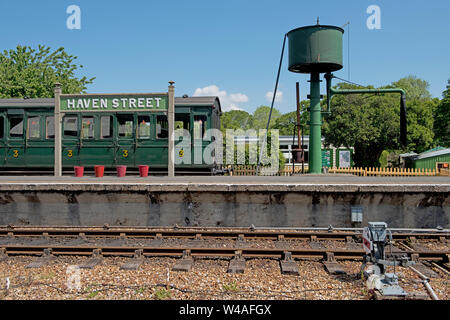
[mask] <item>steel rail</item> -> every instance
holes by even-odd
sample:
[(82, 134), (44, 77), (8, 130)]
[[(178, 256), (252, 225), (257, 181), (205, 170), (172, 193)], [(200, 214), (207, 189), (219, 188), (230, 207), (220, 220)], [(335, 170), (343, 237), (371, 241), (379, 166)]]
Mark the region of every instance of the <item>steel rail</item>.
[[(0, 227), (0, 237), (5, 236), (24, 237), (37, 236), (66, 237), (71, 236), (102, 237), (136, 237), (155, 238), (159, 237), (190, 238), (223, 238), (270, 239), (278, 240), (281, 238), (288, 240), (306, 239), (310, 240), (315, 237), (318, 240), (348, 240), (348, 238), (360, 238), (362, 234), (358, 231), (336, 231), (304, 230), (300, 231), (288, 230), (280, 230), (276, 228), (267, 229), (231, 228), (202, 228), (144, 227), (37, 227)], [(393, 232), (393, 240), (407, 240), (413, 237), (417, 239), (423, 238), (426, 239), (445, 240), (450, 238), (450, 232)]]
[[(326, 258), (327, 253), (333, 253), (336, 259), (362, 259), (365, 253), (363, 249), (322, 248), (317, 249), (303, 248), (263, 248), (209, 247), (201, 247), (181, 246), (173, 247), (151, 246), (116, 246), (94, 245), (82, 245), (76, 246), (62, 245), (10, 245), (6, 244), (0, 246), (6, 255), (37, 255), (42, 254), (45, 250), (50, 249), (53, 255), (93, 255), (96, 251), (100, 250), (102, 255), (107, 256), (133, 256), (137, 250), (140, 250), (144, 256), (170, 256), (181, 257), (185, 252), (189, 252), (191, 256), (224, 257), (233, 257), (238, 254), (243, 257), (248, 258), (282, 258), (286, 252), (290, 252), (293, 258)], [(397, 254), (412, 256), (413, 254), (417, 255), (419, 260), (436, 261), (446, 261), (450, 252), (448, 251), (413, 251), (409, 252), (398, 252)]]

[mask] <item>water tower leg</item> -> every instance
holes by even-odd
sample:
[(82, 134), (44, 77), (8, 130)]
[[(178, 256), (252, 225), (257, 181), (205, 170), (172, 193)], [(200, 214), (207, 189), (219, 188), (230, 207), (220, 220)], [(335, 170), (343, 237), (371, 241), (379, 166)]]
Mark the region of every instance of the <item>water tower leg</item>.
[(322, 165), (321, 142), (321, 117), (320, 94), (320, 86), (319, 73), (311, 73), (310, 90), (310, 130), (309, 153), (309, 173), (316, 174), (322, 173)]

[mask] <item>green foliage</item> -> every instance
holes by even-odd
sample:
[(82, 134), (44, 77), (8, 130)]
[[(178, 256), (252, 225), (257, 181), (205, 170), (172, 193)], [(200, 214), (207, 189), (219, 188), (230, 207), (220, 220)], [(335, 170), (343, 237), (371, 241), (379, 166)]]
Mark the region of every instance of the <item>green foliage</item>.
[(443, 98), (435, 109), (433, 117), (434, 119), (434, 124), (435, 144), (445, 147), (450, 147), (450, 79), (449, 77), (446, 90), (443, 93)]
[(237, 288), (237, 283), (234, 281), (228, 284), (223, 284), (222, 286), (225, 291), (230, 292), (238, 292), (239, 290), (238, 286)]
[[(297, 122), (297, 112), (293, 111), (282, 115), (275, 120), (271, 126), (271, 128), (280, 130), (280, 135), (292, 135), (294, 132), (294, 127)], [(302, 101), (301, 103), (304, 107), (304, 109), (306, 110), (300, 112), (300, 122), (303, 126), (303, 135), (309, 135), (309, 126), (306, 124), (309, 119), (309, 113), (306, 109), (309, 105), (309, 101)], [(295, 134), (297, 134), (297, 130), (296, 132)]]
[(426, 100), (431, 99), (431, 95), (428, 90), (430, 84), (426, 81), (418, 78), (415, 76), (411, 75), (401, 79), (397, 81), (392, 83), (392, 87), (395, 87), (404, 89), (406, 93), (406, 100), (408, 101), (426, 99)]
[[(323, 128), (323, 132), (326, 142), (336, 146), (355, 147), (355, 153), (354, 158), (355, 166), (370, 167), (380, 165), (379, 160), (383, 150), (389, 150), (402, 149), (399, 141), (400, 123), (400, 97), (395, 94), (380, 94), (376, 95), (362, 94), (355, 94), (351, 95), (337, 95), (333, 98), (331, 114), (325, 121)], [(433, 143), (433, 112), (436, 108), (438, 100), (429, 98), (426, 82), (411, 76), (399, 80), (388, 87), (400, 87), (411, 93), (412, 97), (407, 97), (408, 146), (402, 151), (410, 151), (421, 152), (431, 147)], [(357, 89), (361, 87), (346, 84), (339, 84), (338, 87), (342, 89)]]
[(170, 299), (171, 297), (171, 291), (164, 288), (156, 288), (154, 292), (154, 298), (157, 300), (163, 300)]
[[(266, 129), (270, 111), (270, 107), (268, 106), (261, 106), (257, 108), (253, 114), (253, 119), (252, 128), (257, 130), (260, 129)], [(280, 111), (273, 107), (269, 129), (272, 128), (272, 127), (275, 122), (281, 115)]]
[(231, 110), (233, 111), (224, 112), (221, 117), (221, 129), (224, 134), (226, 129), (231, 129), (235, 130), (240, 129), (246, 130), (252, 127), (253, 120), (253, 116), (246, 111), (238, 110)]
[(383, 150), (379, 159), (380, 167), (385, 168), (388, 166), (388, 161), (389, 151), (385, 150), (384, 151)]
[(84, 93), (88, 84), (92, 83), (95, 78), (88, 79), (85, 77), (79, 78), (74, 74), (83, 66), (74, 64), (74, 61), (77, 57), (67, 54), (62, 47), (52, 52), (49, 47), (39, 45), (37, 50), (27, 46), (22, 46), (18, 45), (16, 49), (7, 51), (0, 53), (0, 98), (18, 98), (27, 97), (31, 98), (54, 97), (54, 85), (57, 81), (62, 84), (62, 89), (63, 93)]

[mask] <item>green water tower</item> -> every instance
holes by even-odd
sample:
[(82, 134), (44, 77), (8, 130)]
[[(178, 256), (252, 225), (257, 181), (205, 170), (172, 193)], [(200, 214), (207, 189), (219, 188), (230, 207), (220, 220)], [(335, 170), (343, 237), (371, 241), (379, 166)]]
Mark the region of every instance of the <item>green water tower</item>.
[(320, 100), (320, 73), (329, 73), (343, 68), (342, 40), (344, 31), (341, 27), (317, 24), (312, 26), (307, 26), (291, 30), (287, 34), (289, 49), (289, 57), (288, 70), (292, 72), (310, 74), (310, 127), (309, 150), (309, 173), (318, 174), (322, 173), (321, 128), (322, 124)]
[(332, 88), (331, 81), (334, 76), (331, 72), (339, 70), (343, 68), (343, 36), (344, 30), (340, 27), (328, 25), (321, 25), (317, 21), (317, 25), (307, 26), (294, 29), (287, 33), (289, 49), (289, 57), (288, 70), (297, 73), (310, 74), (310, 95), (307, 96), (310, 100), (310, 119), (309, 123), (310, 127), (309, 152), (309, 173), (316, 174), (322, 173), (321, 127), (322, 126), (322, 112), (320, 102), (321, 98), (320, 91), (320, 73), (325, 73), (326, 84), (327, 88), (327, 110), (323, 112), (329, 114), (331, 111), (331, 100), (334, 95), (339, 94), (386, 93), (396, 93), (401, 95), (400, 106), (400, 143), (406, 147), (407, 137), (405, 91), (399, 88), (379, 89), (363, 89), (341, 90)]

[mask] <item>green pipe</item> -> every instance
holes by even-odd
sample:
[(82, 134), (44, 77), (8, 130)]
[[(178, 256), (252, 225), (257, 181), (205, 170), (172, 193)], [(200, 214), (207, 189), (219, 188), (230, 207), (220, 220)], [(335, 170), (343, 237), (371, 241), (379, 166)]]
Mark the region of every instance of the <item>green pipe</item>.
[(320, 84), (319, 73), (312, 73), (310, 83), (310, 130), (309, 153), (309, 173), (316, 174), (322, 173), (322, 165), (321, 142), (321, 127), (322, 123), (321, 118), (320, 93)]

